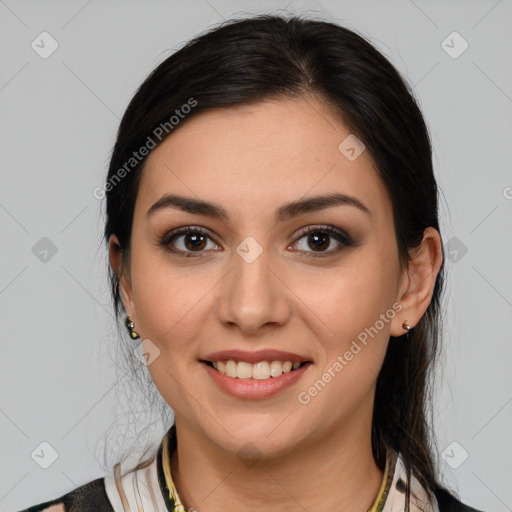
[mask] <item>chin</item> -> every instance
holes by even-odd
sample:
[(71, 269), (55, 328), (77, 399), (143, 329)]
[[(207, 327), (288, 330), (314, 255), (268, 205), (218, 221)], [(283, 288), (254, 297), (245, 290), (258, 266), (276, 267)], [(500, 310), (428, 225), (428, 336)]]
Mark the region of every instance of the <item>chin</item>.
[(266, 458), (270, 459), (280, 457), (295, 450), (302, 437), (302, 429), (290, 423), (291, 418), (288, 418), (282, 423), (286, 415), (272, 416), (267, 415), (263, 416), (253, 414), (240, 416), (236, 419), (232, 417), (226, 425), (226, 430), (219, 426), (210, 424), (204, 434), (223, 450), (242, 459)]

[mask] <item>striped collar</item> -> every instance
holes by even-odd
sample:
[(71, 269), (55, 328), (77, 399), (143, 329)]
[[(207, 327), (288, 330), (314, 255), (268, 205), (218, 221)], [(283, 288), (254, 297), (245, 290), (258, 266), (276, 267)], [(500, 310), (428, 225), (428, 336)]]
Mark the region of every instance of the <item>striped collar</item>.
[[(105, 489), (115, 512), (187, 512), (181, 501), (171, 475), (171, 457), (176, 448), (176, 430), (174, 424), (165, 435), (156, 453), (150, 461), (142, 464), (123, 475), (119, 464), (115, 464), (113, 474), (105, 476)], [(401, 456), (390, 450), (387, 454), (384, 474), (381, 486), (374, 502), (367, 512), (404, 512), (405, 498), (405, 484), (407, 477), (404, 463)], [(416, 478), (412, 474), (411, 479), (411, 509), (405, 512), (439, 512), (436, 500), (433, 496), (429, 498)]]

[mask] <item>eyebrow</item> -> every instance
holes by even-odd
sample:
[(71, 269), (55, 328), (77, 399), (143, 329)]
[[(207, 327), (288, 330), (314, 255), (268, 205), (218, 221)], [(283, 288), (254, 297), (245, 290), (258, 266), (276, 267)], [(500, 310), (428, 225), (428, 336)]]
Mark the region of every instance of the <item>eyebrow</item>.
[[(281, 222), (302, 214), (312, 212), (318, 211), (335, 206), (352, 206), (371, 216), (370, 211), (361, 201), (354, 197), (349, 195), (338, 193), (312, 197), (291, 202), (282, 206), (276, 210), (275, 218), (277, 222)], [(159, 211), (169, 208), (177, 209), (188, 213), (208, 216), (220, 220), (228, 221), (229, 217), (228, 212), (220, 205), (202, 200), (174, 194), (165, 194), (156, 202), (151, 206), (147, 212), (148, 217)]]

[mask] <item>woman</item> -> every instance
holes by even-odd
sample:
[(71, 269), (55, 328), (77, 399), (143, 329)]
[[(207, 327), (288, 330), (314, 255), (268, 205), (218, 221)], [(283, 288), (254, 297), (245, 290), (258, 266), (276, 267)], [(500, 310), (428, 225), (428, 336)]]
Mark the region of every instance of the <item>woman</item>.
[(400, 73), (368, 42), (352, 31), (331, 23), (266, 15), (227, 23), (196, 38), (157, 67), (137, 91), (122, 120), (103, 191), (107, 201), (105, 237), (108, 242), (114, 308), (118, 317), (124, 314), (130, 337), (140, 341), (152, 382), (175, 413), (175, 424), (166, 434), (155, 456), (129, 471), (116, 466), (112, 475), (89, 482), (62, 497), (26, 510), (116, 510), (264, 510), (436, 511), (475, 510), (461, 503), (438, 480), (429, 413), (432, 371), (439, 348), (440, 304), (443, 281), (443, 252), (438, 220), (438, 191), (432, 167), (430, 138), (420, 110)]

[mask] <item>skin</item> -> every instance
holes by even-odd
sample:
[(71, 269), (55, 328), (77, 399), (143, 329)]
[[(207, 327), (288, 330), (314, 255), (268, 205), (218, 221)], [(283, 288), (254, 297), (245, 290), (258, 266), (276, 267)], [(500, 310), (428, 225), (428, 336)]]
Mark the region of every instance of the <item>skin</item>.
[[(148, 368), (158, 390), (174, 411), (179, 445), (170, 470), (184, 505), (202, 511), (247, 510), (336, 510), (367, 511), (377, 496), (383, 476), (371, 453), (371, 423), (376, 380), (391, 337), (404, 334), (402, 322), (415, 326), (428, 307), (442, 259), (441, 241), (436, 229), (426, 228), (423, 241), (408, 267), (400, 271), (391, 202), (367, 150), (351, 162), (337, 148), (350, 132), (319, 98), (309, 96), (208, 111), (188, 120), (149, 155), (141, 180), (134, 213), (130, 269), (121, 273), (119, 244), (114, 234), (110, 241), (110, 262), (120, 278), (123, 303), (142, 340), (149, 339), (161, 352)], [(249, 351), (271, 348), (297, 353), (314, 363), (296, 384), (272, 397), (261, 400), (245, 400), (225, 394), (212, 381), (198, 360), (213, 351), (238, 348)], [(297, 394), (308, 389), (347, 350), (360, 333), (373, 324), (397, 302), (403, 307), (306, 406), (298, 402)], [(350, 205), (335, 206), (275, 223), (274, 212), (280, 205), (303, 198), (335, 192), (353, 195), (369, 208), (370, 215)], [(167, 208), (148, 218), (145, 212), (166, 192), (217, 202), (229, 212), (228, 221)], [(184, 236), (174, 240), (175, 247), (193, 254), (191, 258), (178, 257), (159, 245), (157, 241), (172, 230), (184, 226), (201, 226), (212, 234), (198, 254)], [(307, 235), (297, 236), (299, 228), (329, 224), (345, 231), (356, 241), (354, 247), (345, 247), (332, 236), (318, 259), (306, 256), (318, 253)], [(263, 252), (250, 264), (237, 254), (236, 247), (249, 235), (259, 242)], [(241, 448), (254, 454), (256, 462), (247, 464), (238, 456)]]

